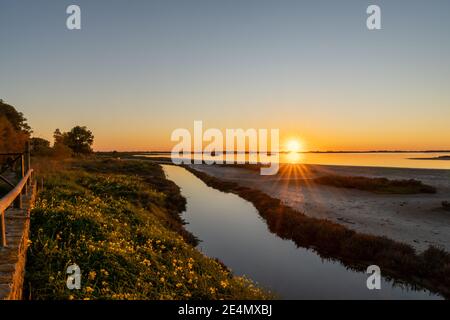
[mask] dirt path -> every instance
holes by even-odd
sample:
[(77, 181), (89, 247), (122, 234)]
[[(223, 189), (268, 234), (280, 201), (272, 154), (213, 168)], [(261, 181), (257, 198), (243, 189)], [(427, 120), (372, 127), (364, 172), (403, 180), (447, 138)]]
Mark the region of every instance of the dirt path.
[[(258, 171), (228, 167), (197, 165), (194, 168), (221, 179), (233, 181), (247, 187), (258, 189), (276, 198), (309, 216), (326, 219), (339, 223), (360, 232), (383, 236), (409, 244), (421, 251), (432, 245), (438, 246), (450, 251), (450, 212), (443, 210), (441, 206), (441, 201), (450, 199), (450, 170), (435, 170), (355, 167), (341, 166), (299, 165), (292, 167), (288, 174), (280, 176), (261, 176)], [(376, 177), (385, 177), (391, 179), (415, 179), (436, 187), (438, 192), (434, 194), (402, 195), (383, 195), (362, 191), (338, 188), (314, 184), (308, 180), (327, 173), (331, 174)]]

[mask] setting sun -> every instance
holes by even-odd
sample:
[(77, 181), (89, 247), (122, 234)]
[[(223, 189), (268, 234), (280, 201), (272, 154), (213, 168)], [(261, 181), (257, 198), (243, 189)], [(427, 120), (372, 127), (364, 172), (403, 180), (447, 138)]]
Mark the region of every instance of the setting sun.
[(302, 149), (302, 145), (298, 139), (292, 139), (288, 141), (287, 140), (286, 147), (286, 151), (293, 153), (296, 152), (300, 152)]

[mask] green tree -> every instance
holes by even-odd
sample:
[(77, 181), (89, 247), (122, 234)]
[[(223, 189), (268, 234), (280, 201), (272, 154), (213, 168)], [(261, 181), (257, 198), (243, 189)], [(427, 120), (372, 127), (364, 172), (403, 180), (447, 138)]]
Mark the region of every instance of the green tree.
[(54, 132), (53, 136), (54, 138), (54, 145), (56, 145), (60, 143), (64, 143), (64, 136), (61, 132), (59, 128), (57, 128)]
[(92, 145), (94, 141), (94, 137), (91, 131), (85, 126), (77, 126), (73, 128), (69, 132), (62, 134), (63, 140), (65, 145), (69, 147), (75, 154), (89, 154), (93, 152)]
[(4, 153), (15, 152), (23, 152), (24, 150), (25, 143), (28, 138), (27, 134), (23, 132), (15, 130), (13, 126), (7, 118), (3, 116), (0, 116), (0, 152)]
[(52, 156), (59, 159), (64, 159), (68, 158), (72, 156), (72, 151), (65, 143), (67, 133), (63, 133), (57, 128), (54, 132), (53, 136), (54, 138), (54, 144), (52, 150)]
[[(3, 100), (0, 100), (0, 152), (6, 153), (11, 152), (24, 152), (25, 143), (29, 137), (31, 130), (26, 121), (22, 113), (16, 111), (16, 109), (12, 106), (3, 102)], [(1, 158), (0, 162), (3, 161)]]
[(8, 104), (4, 103), (4, 101), (0, 99), (0, 116), (4, 116), (11, 124), (16, 131), (21, 131), (27, 134), (29, 134), (32, 132), (31, 127), (27, 124), (27, 120), (24, 116), (22, 112), (18, 112), (14, 107)]
[(42, 138), (36, 137), (34, 137), (30, 139), (31, 150), (32, 154), (37, 155), (44, 155), (42, 156), (50, 155), (51, 152), (50, 143), (48, 140)]

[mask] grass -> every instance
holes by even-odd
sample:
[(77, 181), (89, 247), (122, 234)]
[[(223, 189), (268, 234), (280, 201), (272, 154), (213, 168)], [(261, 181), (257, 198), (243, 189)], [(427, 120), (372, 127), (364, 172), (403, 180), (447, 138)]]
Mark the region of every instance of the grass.
[[(45, 190), (40, 193), (35, 207), (31, 214), (31, 242), (28, 252), (26, 271), (27, 292), (31, 299), (262, 299), (273, 298), (270, 294), (257, 287), (248, 279), (235, 276), (220, 262), (205, 256), (194, 247), (195, 238), (182, 228), (183, 222), (179, 215), (185, 204), (177, 186), (164, 178), (164, 174), (160, 166), (146, 162), (111, 160), (86, 160), (78, 161), (43, 163), (38, 165), (38, 179), (45, 178)], [(82, 290), (70, 290), (66, 288), (66, 268), (74, 262), (80, 267), (82, 274)]]
[(434, 187), (424, 184), (420, 181), (412, 179), (406, 180), (390, 180), (386, 178), (371, 178), (359, 176), (326, 175), (324, 176), (313, 179), (313, 182), (320, 184), (341, 188), (349, 188), (373, 192), (383, 194), (407, 194), (430, 193), (436, 193), (436, 189)]
[(450, 298), (450, 254), (439, 248), (430, 246), (427, 250), (419, 254), (411, 246), (382, 237), (358, 233), (343, 226), (329, 221), (309, 217), (285, 205), (278, 199), (273, 198), (260, 191), (240, 186), (236, 183), (221, 180), (191, 168), (185, 167), (208, 185), (221, 191), (234, 193), (251, 202), (256, 208), (261, 216), (266, 222), (270, 231), (282, 238), (293, 240), (298, 246), (314, 249), (322, 258), (338, 260), (346, 266), (358, 271), (365, 271), (368, 265), (377, 264), (381, 269), (383, 275), (394, 280), (425, 288), (433, 292), (441, 294), (448, 299)]

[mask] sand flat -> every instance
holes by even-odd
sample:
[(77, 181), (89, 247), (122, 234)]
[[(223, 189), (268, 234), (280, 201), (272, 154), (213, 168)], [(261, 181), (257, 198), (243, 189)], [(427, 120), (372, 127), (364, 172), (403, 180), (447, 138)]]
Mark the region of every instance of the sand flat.
[[(387, 237), (413, 246), (419, 251), (423, 251), (431, 244), (445, 249), (450, 252), (450, 212), (444, 210), (441, 205), (441, 201), (450, 200), (450, 170), (416, 169), (340, 166), (312, 165), (290, 165), (282, 175), (272, 176), (261, 176), (259, 172), (246, 169), (213, 165), (192, 165), (196, 169), (221, 179), (236, 182), (243, 186), (258, 189), (294, 208), (309, 216), (333, 221), (359, 232)], [(415, 179), (438, 188), (436, 194), (393, 195), (379, 194), (363, 191), (313, 184), (309, 180), (324, 174), (334, 174), (350, 176), (383, 177), (390, 179)]]

